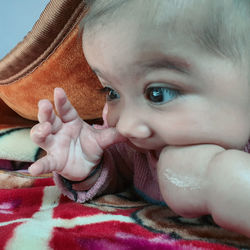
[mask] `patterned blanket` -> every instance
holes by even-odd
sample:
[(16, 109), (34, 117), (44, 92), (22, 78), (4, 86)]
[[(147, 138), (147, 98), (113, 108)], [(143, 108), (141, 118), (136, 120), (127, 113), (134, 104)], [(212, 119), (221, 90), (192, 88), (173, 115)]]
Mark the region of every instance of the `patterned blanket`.
[(184, 249), (250, 249), (250, 239), (234, 233), (229, 232), (215, 225), (209, 215), (196, 219), (186, 219), (179, 216), (166, 207), (153, 205), (143, 201), (134, 193), (132, 188), (121, 193), (104, 195), (84, 204), (78, 204), (61, 195), (50, 176), (42, 176), (35, 178), (28, 175), (26, 170), (29, 163), (39, 157), (40, 151), (28, 138), (29, 128), (14, 128), (10, 129), (0, 130), (0, 166), (2, 170), (0, 174), (0, 227), (0, 249), (16, 250), (77, 249), (105, 250), (110, 249)]

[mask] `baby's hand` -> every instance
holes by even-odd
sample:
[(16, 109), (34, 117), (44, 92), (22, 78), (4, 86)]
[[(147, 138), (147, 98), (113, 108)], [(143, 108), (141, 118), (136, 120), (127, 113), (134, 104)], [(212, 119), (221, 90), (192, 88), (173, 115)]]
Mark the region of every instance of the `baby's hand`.
[(31, 165), (29, 169), (30, 174), (34, 176), (55, 171), (56, 172), (64, 177), (73, 181), (77, 181), (85, 179), (102, 158), (103, 150), (110, 145), (118, 142), (124, 140), (124, 139), (114, 128), (96, 129), (83, 121), (79, 116), (67, 98), (65, 92), (60, 88), (56, 88), (54, 91), (54, 100), (56, 109), (58, 116), (54, 112), (52, 104), (47, 100), (41, 100), (39, 103), (38, 119), (40, 123), (34, 126), (31, 131), (31, 139), (48, 153), (46, 156), (40, 159)]

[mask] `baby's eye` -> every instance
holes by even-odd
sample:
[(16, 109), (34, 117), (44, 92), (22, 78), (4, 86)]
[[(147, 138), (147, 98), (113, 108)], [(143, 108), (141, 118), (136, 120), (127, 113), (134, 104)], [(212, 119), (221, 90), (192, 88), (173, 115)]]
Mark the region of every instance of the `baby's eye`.
[(156, 104), (163, 104), (171, 101), (177, 97), (178, 97), (179, 93), (179, 91), (170, 88), (164, 87), (150, 87), (146, 89), (145, 94), (146, 97), (151, 103)]
[(116, 99), (119, 99), (120, 97), (119, 93), (113, 89), (109, 87), (105, 87), (102, 89), (101, 90), (102, 93), (106, 93), (107, 102), (108, 101), (112, 101)]

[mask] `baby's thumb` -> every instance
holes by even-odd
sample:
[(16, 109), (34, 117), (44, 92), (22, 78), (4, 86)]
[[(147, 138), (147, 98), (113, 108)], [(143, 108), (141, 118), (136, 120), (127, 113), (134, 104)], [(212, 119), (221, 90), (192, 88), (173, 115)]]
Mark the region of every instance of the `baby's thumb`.
[(114, 128), (108, 128), (99, 130), (98, 131), (97, 141), (99, 145), (102, 149), (104, 149), (113, 144), (120, 143), (118, 142), (123, 142), (127, 141), (127, 138), (123, 136)]

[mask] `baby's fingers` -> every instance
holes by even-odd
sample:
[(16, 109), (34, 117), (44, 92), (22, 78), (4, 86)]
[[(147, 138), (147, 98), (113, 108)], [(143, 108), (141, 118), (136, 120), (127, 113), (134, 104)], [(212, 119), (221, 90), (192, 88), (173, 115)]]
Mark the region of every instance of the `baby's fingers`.
[(33, 127), (32, 128), (30, 134), (32, 141), (41, 147), (44, 148), (48, 142), (47, 137), (51, 134), (52, 130), (52, 126), (49, 122), (46, 122), (37, 124)]
[(48, 122), (51, 123), (52, 127), (52, 133), (56, 133), (61, 127), (62, 126), (62, 122), (60, 118), (56, 116), (56, 115), (53, 109), (53, 105), (49, 102), (51, 101), (44, 99), (46, 100), (40, 100), (38, 104), (39, 109), (38, 112), (38, 119), (40, 123)]
[(98, 130), (97, 129), (96, 138), (97, 142), (99, 146), (103, 149), (104, 149), (113, 144), (120, 143), (118, 142), (123, 142), (127, 141), (127, 138), (123, 136), (114, 128), (106, 128), (108, 129)]
[(56, 170), (56, 162), (51, 155), (48, 155), (38, 160), (30, 166), (28, 170), (31, 175), (33, 176), (37, 176), (43, 174), (50, 173)]
[(77, 119), (79, 117), (77, 112), (68, 99), (63, 89), (61, 88), (55, 88), (54, 93), (54, 98), (56, 109), (62, 121), (66, 123), (66, 122), (70, 122)]

